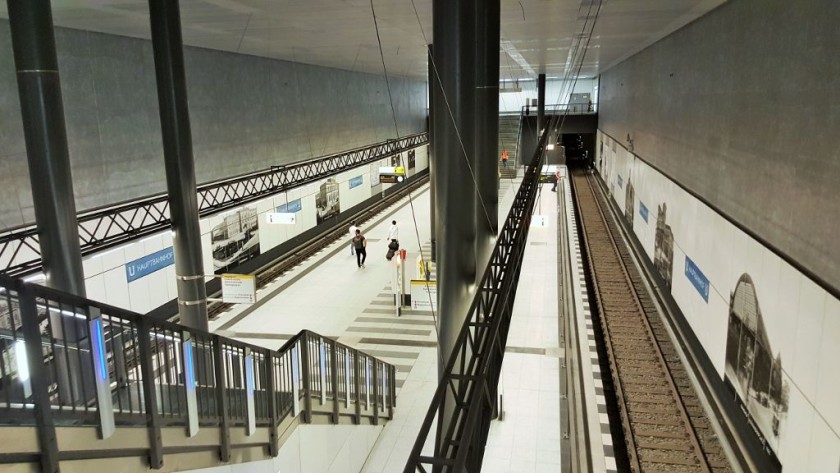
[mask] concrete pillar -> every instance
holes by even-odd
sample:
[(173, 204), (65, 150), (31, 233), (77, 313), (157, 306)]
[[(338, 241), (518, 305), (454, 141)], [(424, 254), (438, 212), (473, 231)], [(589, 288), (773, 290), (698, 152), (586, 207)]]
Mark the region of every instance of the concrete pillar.
[[(434, 107), (434, 152), (436, 163), (436, 210), (439, 220), (437, 248), (437, 271), (440, 374), (448, 361), (474, 295), (476, 267), (474, 246), (476, 238), (475, 219), (476, 194), (473, 174), (474, 164), (475, 96), (475, 0), (433, 0), (434, 43), (434, 60), (440, 84), (441, 100), (447, 105)], [(442, 422), (438, 423), (438, 443), (441, 431), (447, 429), (454, 403), (448, 396), (441, 407)]]
[(208, 329), (206, 293), (196, 192), (196, 184), (185, 76), (179, 7), (179, 0), (149, 0), (151, 28), (164, 152), (164, 157), (172, 228), (174, 233), (173, 242), (177, 280), (180, 320), (183, 325), (204, 330)]
[(85, 297), (85, 287), (69, 155), (50, 2), (46, 0), (8, 0), (7, 5), (17, 77), (27, 156), (42, 261), (47, 286)]
[(499, 132), (499, 97), (500, 15), (500, 0), (475, 1), (475, 12), (476, 32), (475, 41), (476, 71), (476, 108), (475, 148), (476, 160), (475, 172), (478, 194), (476, 204), (476, 245), (477, 279), (481, 279), (493, 249), (498, 231), (498, 196), (499, 174), (498, 170), (499, 154), (498, 144)]

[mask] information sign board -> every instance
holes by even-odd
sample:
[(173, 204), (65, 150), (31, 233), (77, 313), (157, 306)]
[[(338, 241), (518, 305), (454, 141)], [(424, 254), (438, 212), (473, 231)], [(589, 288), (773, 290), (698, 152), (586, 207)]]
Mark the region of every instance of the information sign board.
[(272, 224), (277, 224), (292, 225), (296, 223), (296, 213), (267, 213), (266, 216), (267, 223)]
[(413, 310), (437, 310), (437, 290), (436, 281), (414, 280), (413, 278), (410, 283), (411, 306)]
[(221, 274), (222, 284), (222, 298), (224, 303), (241, 303), (252, 304), (256, 302), (256, 285), (255, 276), (251, 275), (233, 274)]

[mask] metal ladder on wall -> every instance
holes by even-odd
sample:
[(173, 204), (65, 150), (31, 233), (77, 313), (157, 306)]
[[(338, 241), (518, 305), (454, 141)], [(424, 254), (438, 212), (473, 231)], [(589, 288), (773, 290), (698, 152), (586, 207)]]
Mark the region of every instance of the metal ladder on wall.
[(0, 441), (0, 463), (40, 465), (41, 471), (58, 472), (62, 465), (86, 461), (84, 468), (94, 467), (96, 461), (118, 461), (121, 472), (163, 468), (164, 459), (194, 468), (273, 458), (298, 423), (375, 424), (392, 419), (396, 398), (395, 367), (343, 344), (304, 329), (276, 351), (170, 323), (0, 275), (0, 439), (16, 438), (15, 442)]

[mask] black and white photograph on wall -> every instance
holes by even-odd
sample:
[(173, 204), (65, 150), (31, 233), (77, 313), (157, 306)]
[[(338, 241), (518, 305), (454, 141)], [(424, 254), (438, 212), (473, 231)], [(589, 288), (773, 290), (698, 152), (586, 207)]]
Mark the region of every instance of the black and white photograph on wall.
[(370, 177), (371, 187), (374, 187), (380, 184), (379, 168), (380, 166), (378, 162), (370, 164)]
[(635, 197), (634, 188), (629, 177), (626, 187), (625, 204), (625, 217), (631, 228), (633, 227), (635, 211), (634, 199)]
[(211, 229), (211, 240), (214, 268), (216, 272), (224, 271), (260, 254), (259, 229), (257, 206), (249, 206), (221, 216), (222, 220)]
[(725, 358), (725, 383), (734, 393), (771, 448), (776, 451), (778, 447), (780, 430), (788, 412), (789, 386), (783, 375), (780, 353), (774, 353), (768, 335), (757, 295), (756, 288), (750, 275), (745, 273), (739, 279), (730, 297), (727, 338)]
[(414, 169), (415, 167), (415, 160), (416, 162), (415, 154), (415, 150), (412, 149), (407, 152), (408, 158), (408, 169)]
[(329, 178), (323, 183), (322, 183), (316, 196), (316, 208), (317, 212), (316, 221), (319, 224), (332, 217), (338, 215), (340, 208), (339, 185), (334, 178)]
[(398, 153), (390, 157), (390, 166), (393, 167), (401, 166), (401, 153)]
[(672, 282), (673, 254), (673, 234), (670, 225), (666, 225), (667, 205), (663, 203), (658, 206), (657, 225), (655, 235), (654, 266), (670, 288)]

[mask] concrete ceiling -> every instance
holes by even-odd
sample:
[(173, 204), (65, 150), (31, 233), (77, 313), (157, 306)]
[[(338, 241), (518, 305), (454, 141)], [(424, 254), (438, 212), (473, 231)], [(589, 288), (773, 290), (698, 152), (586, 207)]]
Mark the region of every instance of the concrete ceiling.
[[(585, 34), (594, 29), (579, 76), (592, 77), (718, 6), (726, 0), (557, 0), (501, 0), (501, 78), (509, 80), (532, 78), (541, 71), (552, 77), (576, 76), (578, 63), (570, 52), (583, 50), (577, 43), (586, 43)], [(369, 0), (180, 0), (184, 43), (193, 46), (379, 74), (383, 69)], [(432, 0), (373, 0), (388, 74), (426, 78), (426, 44), (432, 40)], [(142, 38), (150, 38), (147, 0), (52, 0), (54, 21), (57, 26)], [(6, 17), (6, 2), (0, 2), (0, 15)]]

